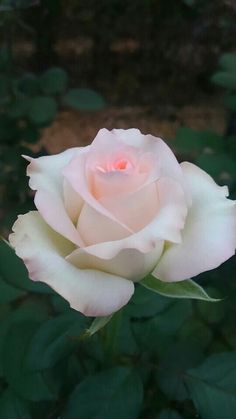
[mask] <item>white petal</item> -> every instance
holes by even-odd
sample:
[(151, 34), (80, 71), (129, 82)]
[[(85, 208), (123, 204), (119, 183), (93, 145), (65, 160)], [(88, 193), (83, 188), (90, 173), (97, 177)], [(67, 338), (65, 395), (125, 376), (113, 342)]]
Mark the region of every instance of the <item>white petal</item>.
[(154, 182), (150, 184), (132, 194), (122, 197), (114, 198), (108, 198), (100, 199), (100, 202), (123, 224), (128, 226), (133, 232), (138, 232), (151, 222), (155, 217), (158, 213), (160, 203), (159, 202), (157, 183)]
[(148, 253), (143, 253), (135, 249), (123, 249), (114, 257), (110, 259), (102, 259), (94, 256), (88, 253), (83, 249), (77, 249), (67, 256), (68, 261), (81, 269), (86, 269), (89, 267), (107, 272), (116, 275), (124, 277), (135, 282), (142, 279), (152, 271), (161, 255), (164, 243), (163, 241), (159, 241), (158, 243), (152, 251)]
[(162, 280), (172, 282), (187, 279), (200, 273), (215, 268), (231, 257), (235, 253), (236, 241), (236, 206), (234, 201), (227, 199), (228, 193), (228, 188), (218, 186), (208, 174), (193, 164), (185, 162), (181, 164), (190, 191), (192, 195), (192, 206), (189, 211), (183, 233), (183, 240), (181, 244), (169, 245), (163, 255), (153, 273), (157, 277)]
[(123, 278), (92, 269), (78, 269), (65, 260), (65, 255), (72, 251), (71, 243), (63, 238), (52, 230), (44, 221), (38, 212), (31, 212), (23, 216), (20, 216), (13, 227), (14, 233), (10, 235), (9, 239), (11, 244), (15, 249), (18, 256), (22, 258), (29, 272), (30, 278), (36, 281), (40, 281), (47, 284), (51, 287), (69, 302), (72, 308), (81, 312), (87, 316), (106, 316), (118, 310), (128, 302), (134, 291), (134, 283)]
[(65, 178), (63, 182), (64, 202), (65, 208), (67, 213), (74, 224), (77, 224), (78, 219), (82, 208), (84, 203), (83, 199), (80, 196), (72, 187), (66, 179)]
[(78, 228), (79, 233), (85, 244), (85, 246), (93, 245), (101, 242), (105, 242), (115, 240), (119, 240), (130, 235), (130, 232), (119, 224), (97, 211), (92, 207), (85, 203), (79, 216), (77, 228)]
[(40, 213), (47, 223), (56, 231), (73, 242), (78, 245), (83, 245), (83, 243), (65, 208), (63, 192), (63, 182), (62, 169), (68, 164), (72, 157), (82, 153), (84, 149), (78, 148), (73, 148), (57, 155), (41, 157), (35, 159), (26, 157), (30, 162), (27, 168), (27, 173), (30, 178), (29, 184), (32, 190), (36, 190), (35, 199), (35, 204)]
[[(158, 181), (158, 186), (157, 186), (159, 202), (160, 206), (156, 217), (142, 229), (136, 233), (132, 234), (125, 238), (118, 240), (104, 242), (88, 246), (84, 248), (85, 252), (102, 259), (113, 259), (118, 253), (124, 249), (136, 249), (143, 253), (147, 253), (151, 252), (164, 240), (176, 243), (181, 242), (181, 230), (184, 226), (187, 210), (184, 192), (178, 183), (171, 179), (163, 178)], [(106, 220), (104, 217), (103, 226), (106, 232)]]

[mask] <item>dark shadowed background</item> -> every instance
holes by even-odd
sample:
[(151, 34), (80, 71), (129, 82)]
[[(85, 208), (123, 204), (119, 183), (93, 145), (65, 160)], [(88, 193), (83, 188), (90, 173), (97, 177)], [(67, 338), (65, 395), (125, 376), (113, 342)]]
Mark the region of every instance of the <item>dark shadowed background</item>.
[[(195, 163), (211, 174), (217, 182), (228, 186), (233, 199), (236, 194), (236, 1), (230, 0), (0, 0), (0, 231), (6, 239), (17, 215), (33, 208), (33, 197), (25, 177), (26, 163), (20, 155), (38, 156), (60, 152), (69, 147), (89, 144), (100, 128), (138, 128), (144, 133), (150, 133), (165, 139), (181, 161), (186, 159)], [(26, 270), (3, 240), (0, 245), (0, 419), (221, 419), (234, 419), (236, 410), (236, 382), (235, 367), (236, 331), (235, 326), (236, 304), (235, 257), (216, 270), (196, 278), (212, 295), (223, 299), (218, 303), (193, 302), (162, 297), (137, 287), (136, 293), (127, 307), (114, 341), (114, 324), (88, 340), (78, 340), (89, 321), (69, 308), (66, 302), (50, 290), (29, 281)]]

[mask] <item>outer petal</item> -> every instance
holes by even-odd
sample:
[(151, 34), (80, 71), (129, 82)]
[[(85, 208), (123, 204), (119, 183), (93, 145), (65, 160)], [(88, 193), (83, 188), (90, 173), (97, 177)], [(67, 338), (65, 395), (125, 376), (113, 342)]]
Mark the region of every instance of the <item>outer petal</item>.
[(219, 187), (208, 174), (196, 166), (190, 163), (184, 162), (181, 165), (191, 193), (193, 202), (188, 214), (185, 227), (183, 231), (183, 240), (181, 244), (172, 245), (168, 246), (153, 273), (155, 276), (164, 281), (172, 282), (187, 279), (200, 273), (217, 267), (233, 255), (235, 251), (236, 243), (236, 207), (235, 202), (227, 199), (228, 193), (227, 187)]
[(44, 221), (38, 212), (31, 212), (27, 214), (19, 217), (13, 227), (14, 233), (10, 235), (9, 239), (11, 244), (15, 249), (18, 256), (22, 258), (29, 272), (30, 278), (36, 281), (41, 281), (47, 284), (67, 300), (74, 309), (79, 311), (88, 316), (103, 316), (108, 315), (116, 311), (126, 304), (131, 297), (134, 291), (134, 286), (132, 282), (120, 277), (99, 271), (91, 269), (80, 270), (65, 260), (65, 255), (72, 251), (71, 243), (64, 239), (50, 228)]
[(56, 231), (77, 245), (83, 245), (83, 243), (76, 228), (68, 215), (64, 204), (63, 187), (63, 182), (62, 169), (68, 164), (72, 157), (84, 152), (84, 149), (78, 148), (73, 148), (57, 155), (41, 157), (36, 159), (26, 157), (30, 162), (27, 169), (27, 173), (30, 178), (29, 184), (32, 189), (37, 191), (35, 195), (35, 204), (40, 213), (47, 223)]
[(153, 250), (145, 254), (135, 249), (126, 249), (122, 250), (114, 257), (108, 260), (99, 258), (89, 254), (83, 249), (77, 249), (65, 258), (74, 265), (80, 268), (87, 269), (88, 267), (101, 270), (116, 275), (124, 277), (135, 282), (142, 279), (152, 271), (161, 255), (163, 248), (164, 242), (160, 240)]

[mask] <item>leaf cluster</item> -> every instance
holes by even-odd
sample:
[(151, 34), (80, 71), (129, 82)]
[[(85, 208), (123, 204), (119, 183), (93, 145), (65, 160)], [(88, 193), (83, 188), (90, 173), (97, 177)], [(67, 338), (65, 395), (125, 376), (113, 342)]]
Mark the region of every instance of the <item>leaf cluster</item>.
[[(232, 279), (235, 275), (235, 266), (233, 262), (215, 273), (204, 275), (198, 279), (203, 285), (214, 279), (217, 289), (210, 287), (207, 292), (217, 300), (222, 296), (227, 298), (213, 303), (202, 300), (181, 299), (180, 291), (173, 290), (172, 299), (159, 294), (160, 289), (155, 293), (149, 289), (153, 284), (150, 278), (142, 285), (137, 285), (136, 291), (129, 304), (122, 310), (109, 318), (89, 319), (72, 310), (67, 303), (44, 284), (30, 282), (24, 266), (6, 242), (2, 241), (0, 245), (0, 383), (0, 419), (40, 419), (44, 418), (59, 419), (127, 419), (169, 419), (192, 418), (198, 415), (204, 419), (233, 419), (236, 406), (235, 346), (236, 338), (234, 321), (236, 290)], [(201, 290), (190, 285), (184, 292), (192, 295)], [(162, 293), (170, 293), (170, 289), (162, 289)], [(207, 294), (202, 294), (202, 298), (208, 300)], [(173, 298), (175, 292), (179, 298)], [(222, 275), (226, 281), (221, 281)]]
[[(57, 117), (59, 111), (65, 108), (72, 108), (82, 111), (96, 111), (106, 106), (103, 97), (92, 89), (84, 88), (69, 88), (69, 77), (66, 71), (59, 67), (50, 68), (41, 74), (27, 73), (20, 73), (14, 70), (12, 58), (8, 49), (1, 48), (0, 53), (0, 165), (0, 183), (5, 204), (4, 209), (6, 213), (3, 224), (10, 227), (18, 212), (24, 212), (29, 206), (27, 180), (25, 174), (26, 164), (21, 155), (35, 154), (36, 157), (47, 152), (38, 147), (38, 152), (33, 154), (32, 147), (39, 142), (43, 129), (51, 125)], [(14, 208), (16, 200), (19, 204), (18, 208)]]

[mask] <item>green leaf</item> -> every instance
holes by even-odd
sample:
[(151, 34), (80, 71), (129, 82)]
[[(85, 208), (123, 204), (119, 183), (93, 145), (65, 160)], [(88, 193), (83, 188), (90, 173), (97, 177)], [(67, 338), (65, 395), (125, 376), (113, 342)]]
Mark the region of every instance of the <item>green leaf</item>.
[(165, 354), (171, 343), (178, 333), (183, 324), (189, 321), (189, 319), (192, 315), (192, 304), (190, 300), (186, 300), (182, 301), (178, 300), (172, 300), (172, 303), (162, 312), (152, 319), (145, 321), (132, 322), (134, 335), (142, 353), (146, 352), (150, 355), (155, 355), (162, 356)]
[(6, 314), (5, 318), (1, 318), (0, 339), (0, 376), (3, 376), (3, 371), (4, 367), (3, 362), (3, 353), (6, 340), (6, 337), (8, 333), (10, 328), (17, 323), (22, 321), (26, 321), (29, 319), (33, 320), (38, 323), (45, 321), (48, 316), (47, 310), (45, 310), (45, 306), (33, 300), (33, 301), (24, 304), (18, 308), (11, 312)]
[(212, 355), (202, 364), (198, 367), (187, 371), (185, 378), (185, 382), (188, 388), (190, 397), (193, 401), (198, 412), (202, 418), (211, 419), (230, 419), (234, 418), (236, 410), (236, 352), (230, 353), (225, 353)]
[(56, 117), (58, 108), (57, 106), (57, 102), (53, 98), (44, 96), (38, 96), (31, 99), (28, 115), (30, 121), (35, 124), (41, 126), (47, 125), (47, 124), (52, 122)]
[(0, 240), (0, 274), (4, 281), (13, 286), (21, 290), (43, 293), (51, 294), (55, 293), (46, 285), (41, 283), (37, 283), (32, 281), (28, 278), (28, 274), (26, 269), (21, 259), (17, 257), (14, 251), (10, 246), (5, 240)]
[(230, 110), (231, 111), (235, 112), (236, 110), (236, 95), (231, 94), (226, 96), (224, 101), (226, 108)]
[[(224, 318), (225, 314), (225, 301), (222, 301), (218, 304), (209, 304), (206, 302), (202, 301), (198, 301), (197, 304), (197, 308), (199, 313), (201, 317), (203, 317), (205, 322), (208, 324), (212, 324), (219, 323)], [(209, 291), (211, 295), (214, 295), (214, 297), (220, 297), (219, 292), (217, 289), (208, 286), (207, 291)]]
[(158, 419), (183, 419), (183, 418), (176, 410), (168, 409), (163, 409), (158, 416)]
[(112, 313), (111, 315), (103, 317), (98, 317), (93, 320), (91, 325), (90, 326), (85, 332), (84, 337), (90, 337), (96, 333), (108, 323), (111, 319), (113, 315)]
[(223, 87), (227, 89), (234, 90), (236, 89), (236, 74), (229, 72), (224, 71), (226, 72), (221, 71), (216, 73), (212, 76), (211, 81), (217, 85)]
[(105, 107), (105, 102), (102, 96), (93, 90), (89, 89), (82, 88), (80, 89), (70, 89), (65, 95), (63, 99), (65, 105), (79, 110), (99, 110)]
[(3, 359), (4, 375), (6, 380), (13, 390), (21, 397), (31, 401), (52, 400), (56, 398), (56, 394), (54, 394), (47, 384), (42, 374), (38, 372), (32, 372), (28, 370), (25, 361), (27, 350), (39, 323), (27, 320), (29, 321), (18, 322), (11, 327), (6, 335), (3, 353)]
[(223, 144), (222, 137), (215, 133), (209, 130), (201, 131), (196, 130), (186, 127), (182, 127), (177, 130), (176, 138), (169, 143), (170, 147), (176, 149), (177, 152), (184, 154), (188, 154), (198, 153), (202, 152), (205, 148), (216, 150), (222, 150)]
[(211, 298), (205, 291), (201, 286), (192, 280), (187, 280), (176, 282), (169, 283), (161, 281), (153, 276), (149, 275), (140, 282), (140, 284), (156, 293), (160, 294), (167, 297), (176, 298), (186, 298), (202, 300), (211, 302), (215, 302), (220, 301), (219, 299)]
[(23, 77), (18, 80), (18, 87), (19, 91), (29, 96), (33, 96), (38, 94), (39, 92), (39, 79), (32, 73), (25, 73)]
[(206, 155), (202, 154), (197, 158), (196, 163), (199, 166), (204, 170), (205, 170), (213, 177), (219, 181), (224, 184), (229, 182), (233, 182), (236, 177), (236, 169), (235, 160), (230, 157), (230, 156), (226, 154), (212, 155)]
[(219, 61), (220, 66), (221, 66), (226, 70), (230, 71), (233, 73), (235, 73), (236, 71), (236, 53), (224, 53), (226, 54), (222, 54)]
[(60, 296), (56, 294), (51, 296), (51, 302), (56, 313), (64, 313), (66, 311), (70, 310), (70, 306), (68, 302)]
[(27, 98), (23, 98), (25, 99), (17, 99), (11, 103), (8, 107), (7, 112), (9, 117), (15, 119), (22, 118), (26, 116), (28, 112), (30, 104), (30, 100)]
[(2, 394), (0, 398), (0, 419), (31, 419), (31, 417), (28, 404), (25, 400), (21, 399), (13, 392), (9, 389), (6, 389)]
[(194, 345), (198, 345), (199, 348), (205, 348), (211, 343), (213, 335), (210, 327), (199, 320), (195, 318), (194, 318), (189, 322), (185, 323), (187, 324), (183, 324), (182, 328), (180, 329), (178, 337), (186, 342), (193, 343)]
[(165, 309), (172, 303), (170, 299), (157, 294), (146, 288), (138, 284), (135, 289), (135, 291), (131, 299), (127, 305), (124, 309), (125, 313), (129, 316), (137, 318), (154, 316), (156, 314), (161, 312)]
[(103, 371), (87, 378), (79, 384), (71, 395), (61, 419), (91, 419), (96, 417), (96, 419), (137, 419), (141, 408), (143, 393), (142, 383), (138, 375), (132, 370), (128, 368), (119, 367), (116, 367)]
[(16, 300), (21, 297), (25, 295), (25, 292), (14, 287), (9, 284), (7, 284), (0, 276), (0, 304), (6, 304)]
[(195, 343), (189, 343), (186, 341), (184, 342), (174, 343), (167, 351), (161, 360), (159, 367), (155, 376), (157, 381), (158, 385), (166, 396), (171, 400), (183, 401), (188, 399), (188, 395), (184, 380), (184, 375), (186, 370), (190, 368), (194, 367), (200, 363), (203, 358), (203, 354)]
[[(5, 114), (0, 114), (0, 134), (1, 142), (3, 142), (11, 144), (17, 142), (19, 137), (19, 130), (15, 121), (14, 121)], [(12, 149), (11, 152), (12, 154)]]
[(23, 9), (39, 4), (39, 0), (1, 0), (0, 7), (0, 11), (11, 11), (15, 9)]
[(9, 84), (10, 80), (9, 79), (6, 75), (0, 74), (0, 95), (1, 99), (7, 97), (9, 93)]
[(8, 68), (10, 61), (10, 54), (7, 48), (3, 47), (1, 48), (0, 49), (0, 71), (3, 72), (1, 71), (5, 72)]
[(31, 341), (28, 351), (26, 363), (31, 370), (40, 370), (52, 367), (60, 360), (71, 353), (75, 346), (78, 346), (79, 338), (85, 327), (85, 318), (77, 312), (70, 311), (57, 317), (47, 321), (41, 325)]
[(40, 132), (39, 128), (33, 125), (29, 124), (26, 124), (28, 125), (22, 128), (21, 129), (20, 134), (23, 141), (27, 143), (34, 143), (38, 141), (40, 137)]
[(50, 95), (51, 94), (59, 94), (63, 93), (66, 89), (68, 84), (68, 76), (65, 70), (64, 69), (55, 67), (56, 68), (51, 68), (48, 70), (41, 76), (40, 81), (41, 90), (45, 93)]

